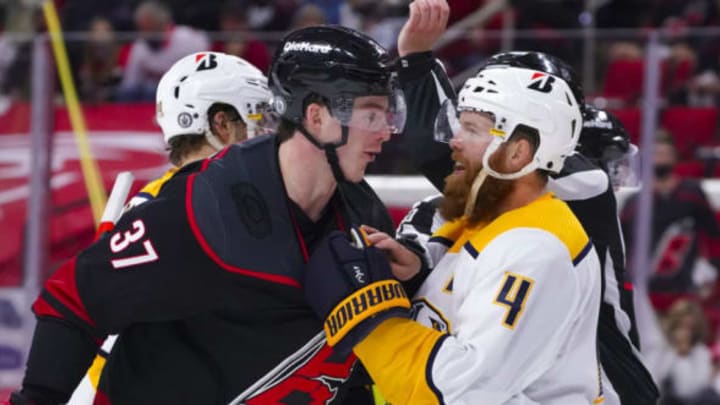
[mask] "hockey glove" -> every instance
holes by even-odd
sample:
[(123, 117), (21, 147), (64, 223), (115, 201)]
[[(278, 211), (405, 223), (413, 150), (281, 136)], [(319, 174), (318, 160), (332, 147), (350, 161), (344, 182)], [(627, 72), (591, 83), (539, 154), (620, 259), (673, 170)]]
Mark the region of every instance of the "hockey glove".
[(381, 251), (369, 245), (362, 231), (355, 228), (351, 230), (354, 241), (350, 241), (346, 234), (338, 231), (331, 233), (317, 248), (310, 259), (306, 273), (304, 289), (307, 302), (323, 320), (328, 345), (334, 346), (342, 353), (350, 353), (352, 348), (384, 320), (391, 317), (407, 317), (410, 303), (401, 284), (393, 278), (388, 260)]

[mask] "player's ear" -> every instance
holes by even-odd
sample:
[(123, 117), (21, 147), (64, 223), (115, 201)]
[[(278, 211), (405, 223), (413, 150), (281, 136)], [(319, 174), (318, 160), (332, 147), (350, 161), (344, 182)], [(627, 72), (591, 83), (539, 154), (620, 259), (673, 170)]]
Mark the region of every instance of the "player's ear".
[(523, 137), (517, 139), (511, 140), (506, 144), (504, 160), (505, 159), (507, 168), (512, 172), (518, 171), (531, 162), (534, 154), (534, 148), (530, 140)]
[(321, 104), (313, 102), (308, 105), (305, 111), (305, 127), (312, 133), (318, 133), (319, 129), (322, 125), (322, 121), (323, 111), (322, 111), (325, 107)]
[(231, 136), (231, 124), (228, 114), (224, 111), (220, 110), (215, 112), (210, 119), (210, 123), (211, 132), (224, 144), (228, 143)]

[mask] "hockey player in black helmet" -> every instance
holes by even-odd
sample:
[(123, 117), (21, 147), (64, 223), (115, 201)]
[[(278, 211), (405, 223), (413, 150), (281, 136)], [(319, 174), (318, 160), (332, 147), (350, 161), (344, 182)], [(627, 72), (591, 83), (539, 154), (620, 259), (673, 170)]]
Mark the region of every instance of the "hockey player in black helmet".
[(623, 125), (617, 117), (609, 111), (597, 109), (591, 105), (585, 105), (584, 124), (577, 147), (578, 152), (589, 159), (609, 175), (612, 185), (616, 190), (622, 187), (636, 187), (638, 183), (635, 171), (635, 158), (637, 151), (637, 146), (631, 143), (629, 135)]
[[(367, 139), (378, 136), (387, 136), (401, 131), (404, 125), (406, 111), (404, 98), (397, 84), (394, 62), (385, 49), (372, 39), (354, 30), (339, 26), (326, 26), (301, 29), (289, 34), (278, 47), (271, 67), (269, 82), (274, 95), (273, 106), (281, 116), (279, 139), (283, 142), (295, 136), (296, 132), (325, 154), (343, 199), (349, 208), (350, 222), (356, 222), (356, 212), (369, 209), (356, 203), (362, 199), (357, 193), (375, 194), (367, 191), (367, 184), (362, 182), (357, 186), (349, 186), (360, 181), (365, 169), (360, 173), (340, 157), (358, 152), (372, 161), (380, 150), (378, 145), (371, 144), (358, 151), (357, 140), (351, 139), (351, 132), (358, 139)], [(324, 110), (338, 127), (337, 133), (324, 137), (310, 127), (307, 114), (310, 106), (316, 106)], [(384, 225), (393, 226), (388, 216), (382, 219)], [(374, 217), (384, 216), (378, 213), (370, 214)]]
[[(393, 69), (386, 52), (374, 41), (355, 31), (337, 27), (313, 27), (290, 33), (280, 45), (271, 73), (276, 107), (285, 117), (278, 133), (258, 137), (223, 149), (208, 159), (185, 165), (163, 187), (156, 198), (124, 214), (114, 229), (53, 273), (33, 307), (38, 320), (22, 390), (11, 398), (12, 405), (66, 403), (107, 333), (121, 335), (103, 368), (96, 403), (129, 404), (305, 404), (314, 405), (359, 404), (371, 401), (354, 355), (327, 346), (322, 322), (305, 302), (302, 284), (307, 262), (322, 238), (334, 231), (349, 231), (353, 225), (366, 224), (392, 233), (390, 216), (371, 188), (363, 180), (365, 169), (393, 133), (401, 129), (404, 116), (400, 97), (393, 84)], [(195, 69), (202, 71), (218, 68), (211, 58), (197, 58)]]
[(626, 259), (623, 239), (617, 215), (617, 202), (614, 191), (621, 186), (631, 185), (632, 170), (623, 164), (636, 152), (636, 147), (630, 143), (628, 135), (621, 123), (611, 113), (586, 105), (583, 114), (585, 119), (575, 154), (567, 158), (563, 171), (549, 181), (548, 188), (567, 202), (593, 240), (601, 260), (603, 275), (603, 291), (598, 328), (598, 349), (603, 372), (609, 381), (606, 391), (606, 404), (654, 404), (659, 395), (656, 387), (639, 354), (640, 346), (633, 302), (633, 289), (630, 277), (626, 270)]
[(627, 132), (622, 124), (616, 116), (608, 111), (598, 109), (590, 105), (586, 105), (585, 108), (583, 129), (577, 147), (577, 151), (589, 158), (596, 164), (601, 165), (620, 158), (633, 150), (633, 146)]
[[(356, 31), (340, 26), (304, 28), (287, 36), (277, 50), (270, 74), (270, 85), (274, 95), (274, 108), (282, 115), (284, 128), (297, 130), (318, 148), (324, 151), (338, 181), (357, 181), (341, 171), (336, 151), (347, 143), (351, 128), (366, 131), (385, 131), (392, 134), (402, 130), (405, 118), (405, 102), (395, 80), (394, 64), (386, 50), (370, 38)], [(305, 120), (306, 108), (313, 103), (322, 105), (341, 126), (341, 130), (336, 139), (322, 139), (308, 130)]]

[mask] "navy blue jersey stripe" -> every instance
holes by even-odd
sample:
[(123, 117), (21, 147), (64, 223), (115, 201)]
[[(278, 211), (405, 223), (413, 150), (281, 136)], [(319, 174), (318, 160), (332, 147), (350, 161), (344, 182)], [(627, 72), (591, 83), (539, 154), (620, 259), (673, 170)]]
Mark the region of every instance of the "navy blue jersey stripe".
[(451, 240), (443, 237), (438, 236), (434, 236), (429, 239), (429, 242), (434, 242), (439, 243), (449, 248), (455, 243)]
[(140, 192), (136, 194), (135, 197), (139, 197), (151, 200), (155, 198), (155, 196), (147, 192)]
[(465, 243), (464, 247), (467, 252), (474, 258), (478, 258), (476, 257), (480, 254), (479, 253), (475, 247), (469, 242), (469, 241)]
[(573, 265), (576, 266), (580, 263), (591, 250), (592, 246), (593, 246), (591, 241), (589, 241), (586, 245), (581, 251), (573, 260)]
[(445, 339), (451, 335), (445, 334), (438, 339), (431, 351), (427, 362), (426, 371), (426, 379), (428, 385), (436, 396), (440, 405), (445, 405), (442, 393), (437, 387), (434, 382), (432, 376), (432, 372), (434, 361), (438, 351)]

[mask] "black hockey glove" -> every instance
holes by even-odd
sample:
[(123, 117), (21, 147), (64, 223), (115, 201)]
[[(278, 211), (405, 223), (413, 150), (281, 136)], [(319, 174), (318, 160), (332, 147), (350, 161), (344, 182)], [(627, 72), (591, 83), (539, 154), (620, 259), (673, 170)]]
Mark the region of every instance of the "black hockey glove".
[(401, 284), (393, 278), (389, 262), (382, 252), (369, 245), (362, 231), (353, 228), (351, 232), (355, 241), (350, 241), (346, 234), (338, 231), (331, 233), (317, 248), (310, 259), (305, 277), (304, 291), (307, 302), (324, 321), (324, 328), (328, 344), (335, 347), (342, 353), (347, 353), (382, 321), (391, 317), (407, 317), (410, 303)]

